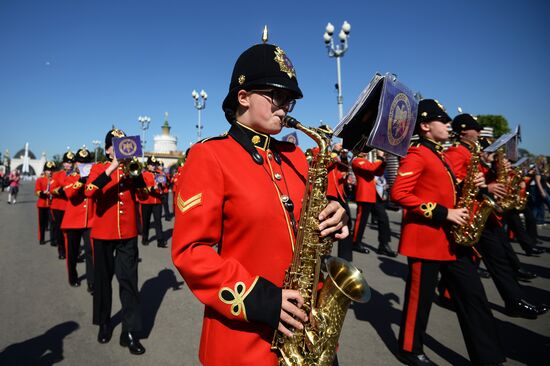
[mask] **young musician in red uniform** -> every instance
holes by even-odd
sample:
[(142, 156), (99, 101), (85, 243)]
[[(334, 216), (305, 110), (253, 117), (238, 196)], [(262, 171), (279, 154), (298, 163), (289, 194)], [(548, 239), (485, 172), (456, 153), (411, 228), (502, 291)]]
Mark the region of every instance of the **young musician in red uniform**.
[(370, 252), (366, 245), (362, 243), (362, 239), (369, 215), (372, 211), (378, 222), (378, 243), (379, 241), (378, 253), (390, 256), (395, 257), (396, 253), (392, 251), (388, 244), (391, 239), (391, 233), (389, 225), (389, 219), (384, 207), (383, 202), (376, 192), (375, 177), (383, 174), (385, 168), (384, 153), (378, 149), (377, 154), (377, 161), (371, 162), (366, 158), (366, 154), (360, 153), (352, 162), (352, 167), (357, 181), (355, 199), (357, 203), (357, 211), (353, 234), (354, 250), (364, 253)]
[(166, 248), (167, 244), (163, 237), (163, 232), (161, 216), (162, 216), (162, 200), (161, 202), (162, 189), (161, 184), (157, 181), (158, 177), (156, 171), (159, 161), (153, 156), (147, 158), (147, 169), (143, 173), (143, 178), (145, 182), (148, 195), (141, 199), (139, 199), (141, 209), (142, 229), (142, 245), (149, 245), (149, 233), (151, 217), (153, 215), (153, 226), (155, 230), (157, 242), (157, 246), (161, 248)]
[(110, 341), (112, 333), (111, 323), (112, 291), (111, 281), (115, 274), (119, 283), (119, 292), (122, 309), (122, 330), (120, 338), (120, 346), (127, 347), (132, 354), (143, 354), (145, 349), (139, 340), (139, 335), (142, 325), (138, 285), (138, 256), (136, 213), (136, 196), (137, 190), (143, 190), (145, 184), (141, 174), (136, 177), (130, 177), (124, 172), (123, 167), (114, 154), (112, 143), (113, 138), (126, 136), (121, 130), (113, 129), (107, 133), (105, 140), (105, 151), (111, 161), (94, 165), (87, 180), (85, 193), (86, 197), (93, 198), (95, 209), (91, 232), (94, 249), (94, 282), (93, 305), (93, 323), (99, 326), (98, 343), (106, 343)]
[(90, 231), (93, 215), (93, 200), (85, 196), (85, 185), (89, 170), (89, 166), (92, 162), (91, 155), (87, 149), (82, 148), (77, 151), (75, 158), (76, 170), (65, 179), (63, 191), (67, 197), (67, 203), (61, 227), (66, 236), (66, 245), (68, 278), (70, 286), (76, 287), (80, 286), (76, 267), (80, 248), (81, 239), (83, 240), (86, 257), (86, 273), (88, 292), (93, 293), (93, 265), (92, 250), (90, 240)]
[(50, 208), (51, 209), (52, 227), (52, 237), (54, 238), (58, 248), (58, 259), (65, 259), (66, 255), (65, 244), (65, 238), (61, 229), (61, 225), (64, 215), (67, 202), (67, 198), (63, 190), (64, 186), (64, 183), (68, 173), (72, 171), (74, 160), (74, 153), (68, 151), (63, 155), (62, 162), (62, 170), (55, 173), (52, 176), (51, 188), (52, 200)]
[[(503, 228), (502, 218), (500, 214), (492, 214), (485, 226), (480, 239), (476, 247), (481, 254), (488, 271), (504, 301), (506, 310), (509, 315), (533, 319), (549, 310), (545, 304), (533, 305), (526, 301), (523, 292), (516, 278), (517, 274), (530, 274), (520, 269), (520, 262), (510, 245), (509, 240)], [(446, 151), (445, 155), (455, 174), (458, 182), (462, 182), (466, 175), (467, 169), (472, 155), (471, 150), (473, 143), (478, 140), (482, 126), (469, 114), (464, 113), (455, 117), (452, 124), (453, 130), (460, 136), (460, 140)], [(485, 169), (485, 178), (487, 182), (487, 191), (495, 197), (502, 197), (506, 195), (506, 187), (495, 181), (495, 173), (489, 169)]]
[[(465, 208), (454, 208), (456, 203), (456, 188), (453, 174), (442, 153), (443, 147), (440, 143), (448, 139), (447, 125), (452, 120), (436, 100), (423, 100), (419, 103), (416, 130), (420, 137), (419, 142), (409, 148), (407, 156), (401, 161), (397, 176), (391, 191), (391, 199), (403, 207), (403, 219), (399, 253), (408, 257), (409, 271), (405, 292), (405, 299), (399, 337), (398, 359), (409, 365), (433, 365), (423, 350), (426, 328), (439, 272), (446, 276), (449, 289), (452, 296), (470, 359), (476, 365), (497, 364), (505, 360), (498, 338), (495, 322), (473, 260), (471, 248), (458, 246), (449, 241), (450, 224), (464, 225), (469, 214)], [(481, 176), (475, 182), (482, 186), (483, 180)]]
[[(328, 169), (328, 181), (327, 196), (331, 197), (339, 202), (345, 210), (349, 218), (351, 215), (344, 186), (348, 175), (349, 168), (347, 155), (347, 151), (343, 150), (341, 142), (333, 145), (333, 160)], [(342, 258), (350, 262), (353, 260), (353, 237), (350, 235), (345, 238), (338, 241), (338, 248), (337, 253), (338, 257)], [(351, 222), (348, 220), (348, 229), (351, 233)]]
[(164, 164), (161, 160), (158, 166), (156, 172), (159, 178), (157, 179), (161, 192), (162, 211), (164, 212), (164, 217), (166, 221), (171, 221), (172, 215), (170, 212), (168, 200), (171, 182), (171, 178), (169, 174), (165, 172)]
[[(38, 238), (41, 245), (45, 245), (45, 231), (48, 226), (48, 224), (50, 217), (51, 191), (51, 180), (52, 170), (55, 169), (55, 163), (52, 161), (47, 161), (44, 166), (42, 175), (36, 180), (35, 187), (35, 193), (37, 197), (37, 202), (36, 206), (38, 209)], [(53, 246), (55, 243), (50, 230), (50, 240)]]
[[(176, 216), (172, 244), (172, 257), (175, 265), (194, 294), (205, 306), (199, 358), (204, 365), (237, 365), (248, 366), (277, 365), (277, 355), (269, 349), (276, 329), (290, 336), (289, 327), (302, 328), (307, 315), (300, 308), (304, 301), (298, 291), (281, 289), (285, 273), (291, 262), (295, 241), (296, 221), (299, 217), (303, 198), (308, 166), (304, 153), (293, 144), (275, 140), (270, 136), (281, 131), (283, 118), (293, 109), (296, 99), (302, 97), (292, 64), (282, 49), (270, 44), (260, 44), (247, 49), (236, 62), (223, 108), (231, 125), (230, 132), (219, 137), (204, 140), (191, 148), (178, 183)], [(334, 234), (337, 239), (342, 239), (348, 234), (345, 210), (336, 202), (331, 202), (322, 212), (320, 229), (323, 236)]]

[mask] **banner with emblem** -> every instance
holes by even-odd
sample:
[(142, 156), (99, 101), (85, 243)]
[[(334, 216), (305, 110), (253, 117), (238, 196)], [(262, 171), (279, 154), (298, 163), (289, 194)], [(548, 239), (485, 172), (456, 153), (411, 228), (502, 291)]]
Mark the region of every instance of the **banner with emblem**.
[(388, 73), (383, 76), (377, 73), (360, 95), (348, 113), (334, 129), (334, 134), (343, 139), (343, 147), (350, 150), (355, 154), (368, 151), (374, 148), (399, 156), (406, 155), (414, 129), (418, 107), (418, 102), (411, 90), (398, 80), (395, 75)]
[(113, 150), (115, 155), (118, 160), (126, 160), (131, 159), (134, 157), (141, 157), (142, 153), (140, 135), (134, 136), (115, 137), (112, 141), (113, 143)]
[(296, 132), (292, 132), (282, 137), (282, 141), (284, 141), (292, 143), (298, 146), (298, 136)]

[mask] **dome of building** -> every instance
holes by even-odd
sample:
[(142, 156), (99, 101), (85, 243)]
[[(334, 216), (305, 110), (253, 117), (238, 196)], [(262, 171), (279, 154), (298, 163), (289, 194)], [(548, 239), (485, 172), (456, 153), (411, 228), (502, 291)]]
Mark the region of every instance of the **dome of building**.
[[(15, 158), (23, 158), (25, 155), (25, 148), (21, 149), (11, 157)], [(28, 155), (30, 159), (36, 159), (36, 157), (34, 153), (30, 150), (28, 150)]]
[(169, 153), (177, 151), (177, 137), (170, 135), (170, 130), (171, 128), (168, 122), (168, 114), (166, 111), (165, 116), (165, 121), (162, 127), (162, 135), (156, 135), (154, 138), (154, 153)]

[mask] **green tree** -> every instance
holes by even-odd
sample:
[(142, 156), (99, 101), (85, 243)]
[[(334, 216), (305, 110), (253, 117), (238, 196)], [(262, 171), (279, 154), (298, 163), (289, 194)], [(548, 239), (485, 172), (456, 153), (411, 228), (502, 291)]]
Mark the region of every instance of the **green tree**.
[(509, 127), (508, 122), (505, 117), (498, 115), (478, 115), (477, 118), (478, 123), (485, 127), (493, 127), (494, 137), (497, 138), (506, 133), (511, 131)]

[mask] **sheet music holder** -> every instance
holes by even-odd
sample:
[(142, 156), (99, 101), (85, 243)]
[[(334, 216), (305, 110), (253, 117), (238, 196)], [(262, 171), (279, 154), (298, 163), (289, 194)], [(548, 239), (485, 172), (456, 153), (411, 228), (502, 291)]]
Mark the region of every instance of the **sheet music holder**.
[(503, 146), (507, 143), (515, 136), (516, 136), (515, 132), (511, 132), (505, 134), (501, 136), (494, 142), (489, 146), (483, 150), (484, 152), (491, 153), (496, 152), (499, 148)]
[(511, 165), (512, 167), (516, 167), (520, 166), (529, 159), (527, 158), (529, 157), (523, 157), (517, 161), (513, 164)]
[(351, 151), (355, 154), (368, 151), (374, 148), (379, 149), (391, 154), (402, 156), (406, 154), (414, 129), (418, 107), (418, 103), (412, 92), (393, 75), (388, 73), (383, 76), (377, 73), (361, 93), (350, 110), (334, 129), (334, 135), (343, 138), (343, 147)]

